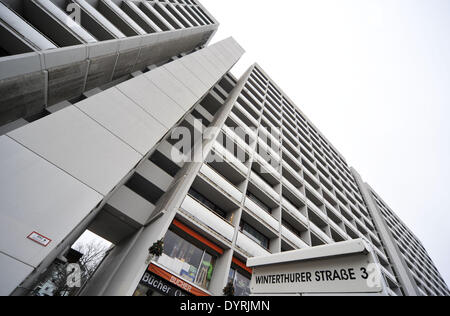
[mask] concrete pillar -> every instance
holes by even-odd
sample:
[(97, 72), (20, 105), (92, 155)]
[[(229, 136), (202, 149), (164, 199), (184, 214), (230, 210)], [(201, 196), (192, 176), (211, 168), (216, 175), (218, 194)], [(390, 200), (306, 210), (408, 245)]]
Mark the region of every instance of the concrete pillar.
[(406, 296), (419, 296), (419, 292), (416, 290), (416, 286), (414, 281), (408, 270), (404, 267), (408, 267), (407, 266), (403, 259), (399, 250), (395, 243), (393, 238), (387, 226), (374, 201), (368, 185), (364, 183), (360, 175), (352, 168), (351, 170), (354, 177), (365, 201), (369, 211), (372, 216), (373, 221), (382, 240), (389, 257), (397, 273), (398, 278), (402, 288)]
[(230, 268), (233, 256), (233, 249), (229, 249), (224, 251), (224, 252), (218, 259), (215, 266), (212, 279), (209, 287), (209, 291), (216, 296), (223, 296), (223, 289), (226, 285), (228, 281), (229, 270)]
[[(164, 237), (172, 222), (187, 193), (203, 164), (203, 162), (196, 162), (186, 163), (177, 175), (169, 189), (156, 206), (154, 212), (145, 226), (136, 236), (134, 240), (121, 246), (120, 254), (114, 260), (114, 270), (112, 270), (106, 265), (101, 266), (97, 274), (105, 276), (92, 281), (104, 283), (103, 285), (90, 287), (91, 291), (87, 289), (83, 294), (88, 295), (123, 296), (129, 296), (133, 294), (140, 280), (148, 265), (146, 262), (148, 255), (148, 250), (154, 242)], [(203, 152), (203, 157), (207, 157), (213, 146), (226, 119), (231, 111), (240, 92), (241, 87), (245, 81), (242, 81), (235, 89), (215, 117), (210, 128), (205, 131), (204, 136), (203, 147), (194, 146), (194, 150)], [(219, 269), (225, 269), (226, 263), (231, 260), (232, 254), (226, 253), (218, 262)], [(213, 289), (218, 292), (222, 284), (223, 279), (214, 280)], [(198, 152), (194, 152), (194, 156), (198, 156)]]

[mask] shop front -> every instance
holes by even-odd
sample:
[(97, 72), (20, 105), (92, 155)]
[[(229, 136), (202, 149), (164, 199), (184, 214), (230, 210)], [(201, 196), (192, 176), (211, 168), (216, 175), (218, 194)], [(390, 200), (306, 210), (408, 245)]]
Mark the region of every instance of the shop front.
[(152, 262), (143, 276), (133, 296), (209, 296), (211, 295), (189, 282), (178, 277), (157, 263), (156, 262)]
[(183, 224), (175, 219), (171, 227), (167, 232), (164, 238), (164, 249), (162, 255), (149, 265), (148, 269), (142, 278), (135, 295), (151, 295), (180, 296), (190, 295), (199, 296), (210, 296), (208, 289), (213, 276), (216, 263), (218, 257), (223, 254), (223, 250), (219, 247)]
[(217, 263), (225, 251), (219, 246), (185, 225), (181, 222), (175, 219), (164, 237), (164, 245), (162, 255), (151, 262), (143, 276), (134, 294), (136, 296), (211, 296), (209, 290), (214, 275), (218, 273), (228, 273), (228, 282), (231, 282), (235, 288), (235, 296), (247, 296), (251, 293), (249, 287), (252, 271), (242, 261), (234, 257), (229, 270), (222, 267), (222, 270), (216, 269)]

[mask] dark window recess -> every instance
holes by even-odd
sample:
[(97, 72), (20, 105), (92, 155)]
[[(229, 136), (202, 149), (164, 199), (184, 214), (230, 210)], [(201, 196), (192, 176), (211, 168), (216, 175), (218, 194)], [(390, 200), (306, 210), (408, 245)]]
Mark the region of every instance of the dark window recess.
[(231, 93), (231, 91), (232, 91), (234, 87), (227, 79), (223, 78), (219, 83), (219, 84), (227, 93)]
[(211, 124), (210, 123), (209, 120), (208, 120), (196, 110), (195, 110), (191, 113), (196, 119), (201, 120), (202, 124), (207, 127)]
[(289, 223), (285, 220), (283, 218), (282, 221), (283, 226), (284, 226), (298, 237), (301, 238), (302, 238), (301, 233)]
[(151, 156), (149, 160), (161, 168), (168, 174), (174, 178), (181, 168), (171, 160), (169, 159), (164, 155), (158, 151), (154, 151), (156, 152)]
[(256, 164), (253, 164), (252, 169), (253, 172), (264, 182), (269, 186), (273, 188), (273, 186), (270, 182), (269, 183), (267, 179), (262, 176), (261, 175), (256, 167)]
[(268, 206), (257, 197), (253, 194), (251, 192), (247, 192), (247, 196), (254, 202), (260, 206), (262, 208), (268, 213), (271, 214), (271, 208)]
[(51, 113), (44, 109), (44, 110), (34, 115), (29, 116), (25, 118), (26, 121), (30, 123), (31, 123), (47, 116), (51, 114)]
[(189, 194), (194, 198), (207, 207), (223, 218), (226, 218), (226, 212), (209, 200), (207, 198), (197, 191), (195, 189), (191, 188), (189, 191)]
[(214, 89), (213, 87), (213, 91), (219, 95), (223, 100), (226, 100), (227, 99), (227, 95), (226, 97), (220, 90), (215, 87)]
[(289, 203), (290, 203), (294, 206), (298, 205), (296, 204), (298, 203), (293, 202), (293, 200), (284, 193), (284, 189), (282, 195)]
[(270, 241), (269, 238), (268, 238), (248, 224), (244, 221), (241, 221), (240, 230), (243, 233), (258, 244), (262, 246), (263, 248), (268, 249), (269, 249), (269, 245)]
[(143, 177), (139, 174), (135, 173), (125, 185), (127, 187), (151, 203), (155, 205), (161, 197), (165, 192)]

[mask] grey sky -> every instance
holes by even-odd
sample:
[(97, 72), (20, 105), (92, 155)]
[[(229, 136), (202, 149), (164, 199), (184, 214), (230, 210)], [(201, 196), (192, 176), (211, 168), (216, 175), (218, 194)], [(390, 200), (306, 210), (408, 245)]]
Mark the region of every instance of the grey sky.
[(238, 76), (254, 62), (258, 62), (346, 158), (422, 241), (448, 284), (450, 284), (450, 221), (448, 185), (450, 181), (450, 128), (446, 121), (450, 118), (450, 0), (276, 0), (201, 0), (202, 4), (219, 20), (221, 26), (214, 42), (232, 35), (248, 52), (233, 72)]

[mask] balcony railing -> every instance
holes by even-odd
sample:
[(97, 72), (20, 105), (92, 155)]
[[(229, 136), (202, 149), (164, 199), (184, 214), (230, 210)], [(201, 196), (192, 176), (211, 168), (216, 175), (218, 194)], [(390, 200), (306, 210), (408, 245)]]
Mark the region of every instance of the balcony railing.
[(308, 219), (294, 206), (287, 200), (284, 197), (282, 200), (282, 205), (285, 210), (286, 210), (293, 216), (297, 219), (306, 227), (308, 226)]
[(248, 172), (248, 168), (231, 153), (224, 147), (218, 142), (216, 141), (214, 145), (214, 150), (216, 154), (217, 155), (218, 155), (224, 160), (229, 163), (242, 173), (245, 176)]
[(252, 150), (248, 144), (231, 129), (229, 127), (225, 126), (222, 129), (225, 134), (237, 144), (241, 147), (245, 149), (245, 151), (249, 152), (253, 151)]
[(267, 212), (262, 209), (258, 204), (247, 197), (245, 200), (244, 204), (247, 210), (249, 211), (258, 218), (273, 229), (273, 230), (278, 231), (279, 229), (279, 222), (271, 215)]
[(299, 237), (287, 228), (284, 226), (282, 226), (281, 231), (283, 237), (289, 242), (293, 244), (299, 249), (308, 248), (309, 246)]
[(285, 178), (283, 176), (282, 181), (282, 183), (284, 186), (286, 188), (299, 199), (305, 202), (306, 198), (300, 190), (296, 187), (289, 181)]
[(269, 251), (265, 249), (261, 246), (245, 235), (243, 233), (239, 232), (237, 238), (236, 244), (237, 246), (251, 257), (255, 257), (269, 255), (270, 253)]
[(271, 197), (274, 201), (278, 202), (279, 200), (279, 194), (267, 183), (262, 179), (259, 175), (252, 171), (250, 177), (251, 181), (255, 184), (262, 190)]
[[(278, 170), (276, 169), (260, 155), (256, 152), (254, 152), (254, 160), (258, 163), (269, 173), (274, 177), (278, 179), (280, 178), (280, 174)], [(275, 161), (274, 162), (278, 164), (280, 162)]]
[(221, 175), (219, 174), (210, 167), (209, 166), (204, 164), (200, 170), (200, 172), (215, 184), (218, 188), (222, 190), (230, 196), (237, 202), (241, 202), (242, 198), (242, 192), (240, 191), (232, 184)]
[(323, 240), (325, 243), (329, 244), (333, 242), (333, 241), (325, 232), (312, 222), (310, 222), (310, 227), (312, 231), (316, 234), (316, 236)]
[(380, 265), (381, 269), (381, 270), (385, 276), (389, 278), (394, 284), (398, 285), (398, 281), (397, 280), (391, 272), (387, 270), (384, 266)]
[(182, 210), (187, 213), (187, 215), (191, 216), (200, 224), (209, 228), (223, 237), (227, 240), (231, 242), (233, 238), (235, 228), (228, 222), (219, 216), (199, 202), (195, 200), (195, 199), (188, 195), (185, 199), (181, 206)]
[(235, 113), (231, 112), (230, 115), (230, 116), (239, 126), (239, 127), (243, 129), (254, 139), (256, 138), (256, 134), (254, 130), (253, 130), (238, 117)]
[(280, 161), (281, 159), (280, 154), (276, 152), (270, 147), (260, 138), (258, 138), (258, 143), (261, 148), (262, 149), (269, 154), (270, 157), (276, 161)]
[(240, 103), (236, 102), (235, 107), (237, 109), (246, 117), (246, 119), (250, 120), (253, 124), (254, 126), (258, 126), (259, 125), (258, 120), (255, 119)]

